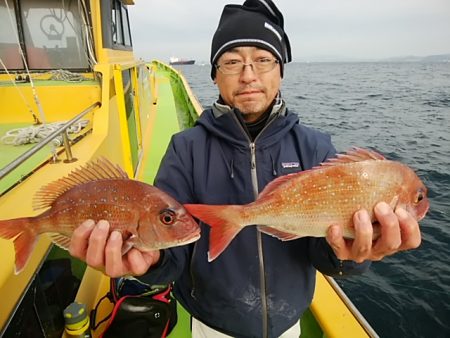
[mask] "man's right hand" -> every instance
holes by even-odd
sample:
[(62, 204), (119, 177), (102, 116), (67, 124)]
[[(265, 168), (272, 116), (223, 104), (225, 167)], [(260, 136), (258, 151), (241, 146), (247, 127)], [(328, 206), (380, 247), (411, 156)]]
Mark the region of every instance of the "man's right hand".
[(104, 220), (99, 221), (96, 225), (93, 220), (87, 220), (74, 230), (71, 240), (69, 251), (72, 256), (84, 261), (90, 266), (96, 269), (101, 270), (110, 277), (118, 277), (126, 275), (132, 275), (137, 276), (145, 274), (151, 266), (157, 263), (160, 257), (160, 251), (156, 250), (147, 252), (143, 252), (133, 248), (124, 255), (122, 255), (122, 251), (123, 241), (120, 232), (116, 231), (109, 232), (110, 226), (108, 222)]

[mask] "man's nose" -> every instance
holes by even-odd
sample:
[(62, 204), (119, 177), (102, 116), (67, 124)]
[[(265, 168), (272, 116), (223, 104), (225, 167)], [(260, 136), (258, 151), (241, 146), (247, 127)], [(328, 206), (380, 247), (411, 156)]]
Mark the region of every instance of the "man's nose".
[(254, 70), (254, 65), (251, 63), (244, 63), (243, 66), (243, 68), (240, 75), (241, 81), (246, 82), (253, 81), (256, 77), (256, 73)]

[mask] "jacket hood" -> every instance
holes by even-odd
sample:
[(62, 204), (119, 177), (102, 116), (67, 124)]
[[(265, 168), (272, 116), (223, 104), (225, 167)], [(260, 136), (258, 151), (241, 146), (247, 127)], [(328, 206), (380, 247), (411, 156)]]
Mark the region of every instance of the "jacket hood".
[[(205, 128), (213, 135), (239, 147), (243, 147), (247, 148), (251, 141), (247, 133), (238, 118), (236, 109), (220, 103), (217, 100), (210, 109), (205, 110), (195, 124)], [(277, 99), (273, 107), (266, 125), (254, 141), (261, 147), (270, 146), (271, 144), (279, 142), (299, 121), (297, 114), (290, 113), (286, 107), (283, 99)]]

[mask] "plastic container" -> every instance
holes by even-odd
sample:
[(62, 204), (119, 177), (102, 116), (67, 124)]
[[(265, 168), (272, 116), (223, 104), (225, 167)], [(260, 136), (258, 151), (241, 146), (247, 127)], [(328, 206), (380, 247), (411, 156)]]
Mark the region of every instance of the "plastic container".
[(86, 305), (75, 302), (72, 302), (63, 312), (65, 323), (65, 331), (70, 337), (83, 338), (91, 338), (90, 325), (90, 321), (89, 316), (86, 309)]

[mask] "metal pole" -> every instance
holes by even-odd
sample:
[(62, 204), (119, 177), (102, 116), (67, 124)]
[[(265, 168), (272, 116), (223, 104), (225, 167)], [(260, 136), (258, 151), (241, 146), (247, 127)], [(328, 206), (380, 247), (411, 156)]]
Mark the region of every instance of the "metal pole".
[(76, 161), (77, 159), (73, 157), (71, 150), (70, 142), (68, 137), (67, 130), (62, 133), (63, 143), (65, 150), (66, 154), (66, 158), (64, 161), (64, 163), (71, 163)]

